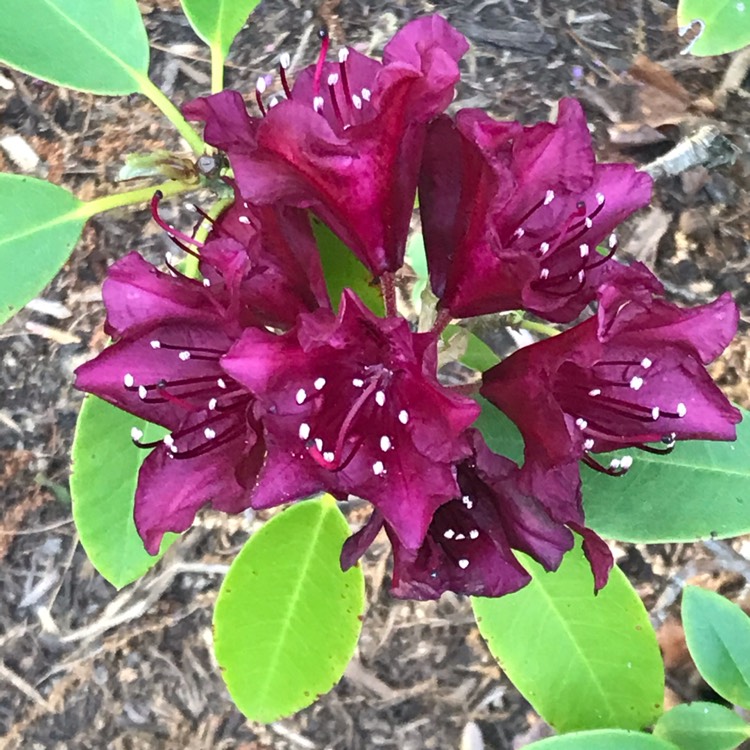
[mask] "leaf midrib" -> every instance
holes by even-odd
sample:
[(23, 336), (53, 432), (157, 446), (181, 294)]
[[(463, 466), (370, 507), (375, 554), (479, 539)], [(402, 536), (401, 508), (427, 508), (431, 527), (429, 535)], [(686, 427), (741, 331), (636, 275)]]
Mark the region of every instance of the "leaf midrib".
[[(329, 508), (320, 504), (319, 518), (315, 528), (310, 535), (310, 542), (305, 555), (299, 567), (299, 573), (289, 599), (288, 612), (294, 610), (300, 598), (306, 582), (311, 564), (316, 555), (317, 545)], [(291, 628), (292, 616), (287, 616), (282, 623), (279, 632), (279, 637), (276, 642), (276, 646), (272, 651), (266, 672), (267, 678), (258, 688), (259, 701), (265, 704), (272, 684), (276, 676), (276, 670), (283, 651), (282, 647)]]
[(141, 83), (144, 73), (132, 67), (101, 43), (97, 38), (93, 36), (83, 27), (64, 12), (51, 0), (42, 0), (42, 2), (66, 21), (86, 39), (107, 56), (117, 63), (135, 82), (139, 91), (142, 88)]

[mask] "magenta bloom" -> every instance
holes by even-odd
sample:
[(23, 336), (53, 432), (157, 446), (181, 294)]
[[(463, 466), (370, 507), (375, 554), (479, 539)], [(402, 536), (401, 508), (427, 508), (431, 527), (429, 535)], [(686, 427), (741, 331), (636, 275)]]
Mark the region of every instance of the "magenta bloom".
[[(497, 122), (480, 110), (461, 110), (453, 123), (448, 117), (440, 117), (429, 128), (419, 188), (423, 231), (432, 287), (442, 306), (458, 318), (522, 308), (554, 322), (570, 322), (596, 297), (597, 286), (619, 274), (623, 267), (609, 258), (617, 247), (612, 230), (635, 210), (649, 203), (652, 179), (627, 164), (596, 164), (583, 111), (576, 100), (564, 99), (560, 101), (558, 122), (523, 127), (517, 122)], [(603, 242), (609, 245), (607, 256), (596, 250)]]
[[(483, 375), (482, 393), (517, 424), (525, 440), (527, 462), (548, 466), (582, 457), (590, 466), (601, 468), (589, 455), (629, 446), (656, 452), (669, 451), (676, 440), (695, 439), (734, 440), (741, 416), (712, 381), (704, 367), (721, 353), (737, 332), (738, 309), (727, 293), (712, 303), (691, 309), (680, 308), (655, 295), (653, 290), (637, 283), (604, 285), (600, 291), (598, 315), (557, 336), (519, 350)], [(631, 457), (615, 460), (608, 473), (620, 473), (630, 467)], [(661, 449), (647, 444), (663, 442)]]
[(337, 318), (327, 311), (301, 316), (298, 329), (281, 336), (259, 329), (248, 329), (221, 362), (226, 372), (255, 395), (256, 412), (266, 428), (267, 458), (253, 497), (253, 508), (268, 507), (326, 490), (338, 495), (353, 493), (371, 502), (381, 512), (407, 549), (420, 546), (436, 509), (459, 493), (454, 464), (469, 455), (469, 444), (464, 432), (479, 414), (477, 404), (440, 386), (436, 378), (436, 338), (431, 334), (412, 334), (406, 321), (399, 318), (378, 319), (347, 289)]
[(339, 62), (324, 62), (327, 38), (318, 65), (304, 69), (290, 88), (282, 62), (282, 81), (288, 96), (266, 110), (261, 97), (266, 82), (259, 83), (258, 103), (264, 118), (249, 117), (240, 93), (227, 91), (189, 103), (183, 110), (189, 119), (206, 121), (205, 140), (227, 153), (243, 197), (254, 204), (285, 203), (311, 209), (335, 231), (376, 277), (401, 267), (413, 207), (427, 122), (445, 109), (452, 99), (459, 74), (457, 62), (468, 48), (467, 40), (438, 15), (415, 20), (400, 30), (386, 46), (382, 63), (348, 49), (339, 50)]
[[(547, 487), (535, 486), (536, 494), (530, 491), (523, 473), (512, 461), (491, 452), (478, 432), (470, 431), (473, 455), (458, 466), (460, 494), (437, 510), (422, 545), (417, 549), (407, 549), (376, 509), (365, 527), (347, 541), (342, 554), (342, 566), (347, 569), (361, 556), (384, 525), (393, 546), (394, 564), (392, 593), (398, 597), (412, 599), (436, 599), (446, 591), (470, 595), (496, 597), (518, 590), (530, 581), (530, 576), (517, 560), (514, 549), (528, 554), (549, 570), (555, 570), (575, 540), (570, 528), (584, 534), (584, 547), (592, 565), (597, 590), (605, 584), (612, 564), (612, 559), (606, 544), (589, 530), (584, 528), (580, 499), (580, 483), (576, 466), (568, 465), (558, 484), (548, 480)], [(561, 503), (556, 493), (562, 485), (567, 496)]]
[[(108, 315), (106, 329), (117, 341), (93, 360), (77, 368), (76, 386), (142, 418), (166, 427), (171, 433), (157, 444), (142, 444), (137, 430), (133, 437), (137, 444), (153, 449), (141, 468), (135, 501), (135, 522), (149, 552), (157, 553), (164, 531), (183, 531), (191, 525), (197, 510), (209, 500), (218, 509), (235, 513), (249, 507), (249, 489), (253, 488), (265, 453), (262, 430), (252, 411), (253, 401), (248, 392), (224, 372), (219, 362), (249, 322), (279, 325), (327, 302), (317, 258), (298, 216), (286, 215), (273, 209), (252, 210), (240, 204), (228, 210), (216, 224), (200, 254), (204, 281), (163, 274), (136, 253), (129, 254), (111, 266), (102, 291)], [(178, 243), (179, 232), (168, 226)]]

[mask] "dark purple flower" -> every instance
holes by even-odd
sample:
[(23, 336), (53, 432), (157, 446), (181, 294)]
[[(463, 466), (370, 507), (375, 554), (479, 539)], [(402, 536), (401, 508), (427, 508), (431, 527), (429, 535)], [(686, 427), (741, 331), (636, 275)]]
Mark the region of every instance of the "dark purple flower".
[[(618, 276), (625, 267), (610, 259), (617, 246), (612, 230), (635, 210), (649, 203), (652, 179), (629, 164), (596, 164), (583, 111), (576, 100), (564, 99), (560, 101), (558, 122), (522, 127), (519, 122), (497, 122), (480, 110), (461, 110), (454, 122), (443, 115), (429, 126), (419, 190), (423, 231), (432, 287), (444, 308), (458, 318), (522, 308), (554, 322), (571, 322), (596, 295), (596, 289), (604, 281)], [(608, 241), (609, 253), (601, 254), (596, 247)]]
[[(249, 490), (254, 487), (265, 453), (262, 430), (253, 413), (252, 397), (221, 368), (219, 361), (249, 324), (281, 326), (291, 324), (299, 313), (328, 304), (319, 262), (306, 217), (296, 209), (253, 208), (238, 202), (217, 220), (199, 254), (203, 281), (162, 273), (136, 253), (129, 254), (111, 266), (102, 291), (108, 314), (106, 328), (118, 341), (77, 370), (76, 386), (144, 419), (166, 427), (171, 433), (156, 444), (143, 444), (137, 429), (133, 437), (138, 445), (153, 449), (141, 468), (135, 501), (135, 520), (148, 552), (157, 553), (164, 531), (182, 531), (190, 526), (197, 510), (209, 500), (216, 509), (237, 513), (249, 506)], [(175, 241), (190, 252), (196, 243), (173, 228), (166, 227)]]
[[(423, 544), (417, 549), (407, 549), (376, 509), (366, 526), (346, 541), (342, 555), (342, 566), (347, 569), (357, 561), (384, 525), (393, 547), (394, 565), (392, 593), (397, 597), (413, 599), (435, 599), (447, 590), (468, 595), (497, 597), (518, 590), (530, 581), (530, 576), (517, 560), (513, 551), (525, 552), (549, 570), (555, 570), (574, 542), (574, 536), (566, 525), (583, 534), (586, 553), (592, 563), (597, 591), (606, 583), (612, 559), (606, 544), (583, 525), (580, 497), (580, 483), (576, 464), (570, 464), (556, 480), (538, 481), (532, 493), (522, 472), (513, 462), (490, 451), (477, 431), (470, 431), (473, 455), (458, 465), (459, 495), (436, 510)], [(566, 497), (561, 503), (556, 494), (562, 487)]]
[(260, 329), (248, 329), (221, 363), (227, 373), (252, 392), (257, 402), (256, 410), (266, 429), (267, 458), (253, 497), (253, 507), (268, 507), (326, 490), (340, 496), (351, 492), (369, 501), (381, 511), (405, 546), (413, 550), (421, 544), (435, 510), (458, 493), (454, 464), (469, 454), (469, 445), (464, 433), (479, 413), (475, 402), (443, 388), (436, 379), (436, 336), (412, 333), (405, 319), (375, 317), (348, 289), (343, 295), (338, 317), (326, 311), (301, 316), (297, 330), (279, 336)]
[(302, 71), (291, 88), (284, 73), (289, 61), (282, 58), (282, 81), (287, 96), (266, 109), (261, 96), (265, 88), (265, 79), (259, 79), (258, 104), (264, 117), (249, 117), (240, 93), (227, 91), (189, 103), (183, 110), (189, 119), (206, 121), (205, 140), (227, 153), (242, 195), (253, 204), (285, 203), (311, 209), (335, 231), (376, 277), (401, 267), (412, 212), (427, 121), (445, 109), (451, 101), (459, 74), (457, 62), (468, 48), (467, 40), (438, 15), (414, 20), (398, 32), (386, 47), (382, 63), (346, 48), (339, 51), (339, 62), (324, 62), (327, 37), (318, 64)]
[[(603, 285), (597, 315), (561, 334), (519, 350), (484, 375), (482, 393), (517, 424), (525, 440), (527, 463), (549, 466), (581, 458), (594, 468), (601, 468), (590, 455), (625, 447), (634, 447), (653, 452), (669, 451), (676, 440), (695, 439), (734, 440), (741, 416), (712, 381), (704, 367), (722, 352), (736, 332), (739, 311), (728, 293), (710, 304), (684, 310), (654, 295), (654, 290), (634, 282)], [(631, 456), (614, 460), (607, 473), (622, 473), (632, 464)], [(648, 445), (662, 442), (661, 448)]]

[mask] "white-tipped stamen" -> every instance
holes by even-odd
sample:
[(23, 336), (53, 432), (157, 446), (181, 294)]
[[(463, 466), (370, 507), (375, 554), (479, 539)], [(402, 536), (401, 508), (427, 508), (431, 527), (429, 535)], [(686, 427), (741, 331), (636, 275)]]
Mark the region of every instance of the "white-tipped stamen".
[(211, 410), (215, 410), (218, 402), (216, 398), (211, 398), (208, 403), (208, 409)]
[(318, 451), (322, 452), (323, 448), (323, 443), (322, 439), (318, 437), (314, 439), (314, 443)]
[(338, 50), (338, 59), (340, 63), (345, 63), (349, 56), (349, 48), (345, 47)]
[(550, 189), (546, 191), (545, 197), (543, 203), (545, 206), (550, 204), (554, 199), (555, 195), (554, 191)]
[(630, 380), (629, 387), (634, 390), (637, 391), (643, 386), (644, 382), (643, 377), (635, 376)]
[(651, 367), (653, 363), (648, 357), (644, 357), (641, 361), (641, 365), (644, 369), (648, 369)]
[(469, 564), (470, 564), (468, 559), (463, 558), (458, 560), (458, 564), (461, 569), (465, 569), (468, 568)]
[(326, 379), (322, 377), (318, 377), (314, 382), (314, 387), (316, 390), (320, 390), (324, 387), (326, 383)]
[(658, 420), (660, 415), (660, 410), (658, 406), (654, 406), (652, 409), (651, 413), (653, 421), (654, 420)]
[(370, 101), (371, 97), (371, 91), (367, 88), (363, 88), (361, 91), (361, 95), (363, 100), (366, 101)]
[(243, 215), (238, 218), (239, 223), (243, 224), (244, 225), (250, 225), (251, 221), (249, 217)]
[(184, 361), (188, 361), (191, 357), (191, 353), (187, 350), (183, 350), (178, 355), (180, 360)]
[(578, 418), (575, 423), (578, 428), (582, 431), (586, 430), (588, 426), (588, 422), (586, 420), (582, 418)]
[(382, 474), (384, 471), (384, 465), (382, 461), (376, 461), (372, 466), (373, 473), (377, 476)]
[(136, 441), (140, 441), (144, 434), (142, 430), (136, 427), (132, 427), (130, 432), (132, 440)]
[(150, 343), (151, 348), (155, 349), (159, 349), (161, 346), (161, 342), (157, 340), (152, 340)]
[(299, 405), (303, 404), (305, 400), (307, 395), (304, 389), (300, 388), (297, 392), (295, 396), (296, 403)]
[(222, 389), (226, 389), (226, 383), (222, 378), (218, 378), (220, 379), (217, 379), (217, 383), (218, 387)]
[(356, 378), (352, 380), (352, 385), (353, 385), (358, 388), (360, 388), (364, 385), (364, 381), (362, 379)]
[(540, 279), (544, 280), (548, 278), (550, 273), (548, 268), (542, 268), (540, 272)]
[(542, 242), (540, 246), (540, 250), (542, 255), (546, 254), (549, 250), (551, 245), (547, 242)]
[(212, 428), (208, 427), (207, 426), (204, 430), (204, 435), (208, 440), (215, 438), (216, 434), (216, 433)]
[(687, 412), (687, 408), (685, 404), (681, 402), (677, 406), (676, 411), (679, 417), (683, 417), (685, 416)]
[(596, 198), (598, 205), (603, 205), (605, 201), (605, 196), (601, 192), (597, 192), (596, 194)]
[(287, 52), (282, 52), (279, 57), (279, 63), (281, 67), (285, 70), (289, 68), (291, 64), (291, 55)]
[(479, 536), (479, 531), (476, 529), (472, 529), (474, 530), (470, 530), (469, 535), (470, 539), (474, 540), (478, 538)]
[(609, 468), (612, 470), (616, 470), (620, 468), (621, 466), (621, 462), (618, 458), (614, 458), (610, 461)]
[(327, 82), (329, 86), (333, 86), (337, 85), (339, 81), (339, 77), (338, 73), (332, 73), (327, 77)]
[(259, 77), (256, 82), (256, 90), (259, 94), (263, 94), (266, 91), (267, 85), (264, 77)]
[(322, 96), (316, 96), (313, 100), (313, 108), (317, 113), (321, 112), (324, 106), (324, 100)]
[(455, 532), (453, 529), (449, 529), (444, 532), (443, 536), (447, 539), (451, 539), (455, 536)]
[(522, 227), (518, 227), (514, 232), (513, 236), (518, 239), (522, 238), (524, 236), (525, 232), (525, 231)]
[(134, 383), (134, 378), (132, 374), (128, 373), (126, 373), (123, 378), (123, 382), (125, 386), (125, 387), (129, 388), (133, 387)]
[(584, 243), (583, 243), (579, 246), (580, 254), (581, 258), (586, 258), (589, 254), (590, 249), (588, 244)]
[(586, 217), (584, 224), (587, 229), (591, 229), (593, 225), (593, 221), (590, 217)]
[(323, 457), (326, 462), (329, 463), (333, 463), (335, 458), (335, 454), (331, 451), (323, 453)]
[(202, 281), (202, 285), (206, 288), (208, 288), (211, 286), (211, 282), (209, 278), (204, 278)]
[(597, 388), (590, 390), (588, 393), (589, 396), (594, 397), (601, 395), (602, 391), (598, 388)]
[(608, 245), (610, 249), (613, 249), (617, 244), (617, 239), (616, 235), (613, 233), (609, 235), (608, 241)]
[(375, 395), (375, 399), (378, 406), (384, 406), (386, 398), (385, 395), (386, 394), (382, 391), (377, 391)]
[(389, 437), (384, 435), (380, 439), (380, 447), (383, 452), (387, 452), (391, 447), (391, 441)]
[(632, 456), (626, 455), (621, 458), (620, 463), (620, 468), (627, 470), (632, 466), (633, 460)]
[(307, 440), (309, 438), (311, 429), (309, 424), (305, 423), (301, 423), (299, 429), (299, 438), (303, 440)]
[(588, 451), (590, 451), (594, 446), (594, 439), (589, 438), (584, 441), (584, 449)]
[(171, 434), (170, 435), (166, 435), (162, 440), (163, 444), (168, 447), (170, 447), (174, 445), (174, 440)]
[(358, 110), (361, 110), (363, 106), (362, 100), (358, 95), (354, 94), (352, 94), (351, 98), (353, 106)]
[(399, 413), (398, 418), (401, 424), (405, 425), (408, 423), (409, 419), (409, 415), (407, 411), (402, 409)]
[(143, 400), (147, 397), (148, 393), (148, 391), (146, 387), (142, 385), (138, 387), (138, 393), (139, 397)]

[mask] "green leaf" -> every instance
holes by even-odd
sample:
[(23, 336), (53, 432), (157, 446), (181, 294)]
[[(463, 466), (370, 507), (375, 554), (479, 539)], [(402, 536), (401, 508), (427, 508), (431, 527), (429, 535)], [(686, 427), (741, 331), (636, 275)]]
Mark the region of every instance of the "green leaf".
[[(743, 417), (736, 442), (690, 441), (678, 442), (672, 454), (661, 456), (630, 449), (626, 452), (634, 457), (633, 467), (623, 477), (611, 477), (582, 466), (583, 493), (587, 524), (603, 536), (634, 543), (687, 542), (708, 538), (733, 537), (750, 532), (750, 413), (742, 409)], [(492, 449), (517, 461), (523, 461), (523, 440), (515, 425), (503, 414), (484, 399), (478, 399), (483, 410), (476, 424)], [(613, 454), (603, 454), (596, 459), (606, 466)]]
[(212, 48), (220, 50), (222, 57), (226, 57), (234, 39), (246, 22), (248, 18), (259, 4), (261, 0), (182, 0), (183, 9), (191, 25), (198, 36)]
[(686, 50), (697, 56), (719, 55), (737, 50), (750, 44), (750, 3), (736, 0), (680, 0), (677, 12), (677, 17), (681, 33), (698, 20), (701, 24), (700, 33)]
[(148, 72), (149, 56), (148, 40), (136, 0), (1, 0), (0, 5), (0, 61), (36, 77), (64, 86), (98, 94), (117, 95), (129, 94), (141, 89)]
[(526, 750), (678, 750), (674, 745), (659, 738), (644, 733), (613, 729), (604, 729), (570, 734), (546, 739), (528, 745)]
[(750, 736), (750, 727), (733, 711), (726, 707), (713, 703), (696, 702), (691, 704), (678, 705), (660, 717), (654, 728), (655, 735), (673, 743), (683, 750), (733, 750)]
[(51, 281), (68, 258), (80, 236), (86, 219), (83, 203), (66, 190), (43, 180), (12, 174), (0, 174), (0, 263), (4, 270), (0, 278), (0, 323), (9, 319)]
[(343, 573), (339, 561), (342, 544), (349, 534), (348, 524), (330, 496), (296, 504), (275, 517), (250, 539), (233, 563), (220, 591), (214, 614), (215, 653), (229, 691), (238, 708), (250, 719), (268, 723), (308, 706), (337, 683), (354, 651), (359, 635), (364, 604), (364, 578), (359, 565)]
[(148, 452), (135, 446), (130, 435), (132, 426), (143, 429), (145, 441), (157, 440), (167, 431), (127, 413), (93, 396), (87, 396), (79, 414), (72, 451), (72, 472), (70, 481), (74, 521), (83, 547), (96, 570), (115, 587), (120, 588), (138, 579), (154, 565), (178, 535), (166, 534), (159, 556), (151, 556), (146, 552), (133, 520), (134, 497), (139, 469)]
[(566, 555), (558, 571), (549, 573), (524, 555), (523, 562), (533, 577), (531, 583), (516, 593), (495, 599), (475, 598), (473, 605), (479, 629), (496, 659), (511, 681), (544, 719), (561, 732), (600, 728), (640, 729), (650, 724), (661, 712), (664, 687), (663, 665), (655, 635), (642, 602), (622, 572), (613, 568), (608, 585), (595, 596), (591, 570), (580, 546)]
[(682, 606), (682, 617), (689, 651), (701, 675), (714, 690), (731, 703), (750, 709), (750, 619), (739, 607), (718, 594), (695, 587), (687, 587), (683, 595)]
[[(678, 442), (671, 455), (660, 456), (634, 450), (626, 451), (634, 457), (633, 466), (624, 477), (614, 478), (586, 469), (582, 470), (584, 479), (583, 492), (588, 524), (600, 534), (623, 541), (644, 543), (694, 541), (711, 537), (732, 537), (750, 532), (750, 414), (743, 410), (743, 421), (738, 427), (737, 442), (690, 441)], [(598, 458), (606, 465), (611, 457), (604, 455)]]
[(331, 230), (319, 220), (312, 218), (312, 227), (319, 250), (328, 291), (334, 309), (338, 309), (342, 291), (346, 288), (353, 290), (362, 300), (368, 308), (377, 314), (382, 316), (384, 308), (379, 286), (373, 282), (371, 273)]
[(460, 361), (467, 366), (479, 372), (483, 372), (489, 369), (498, 363), (500, 359), (496, 353), (483, 341), (472, 332), (467, 329), (457, 325), (449, 324), (443, 332), (442, 336), (446, 343), (454, 336), (458, 334), (466, 336), (467, 345), (465, 354), (460, 357)]

